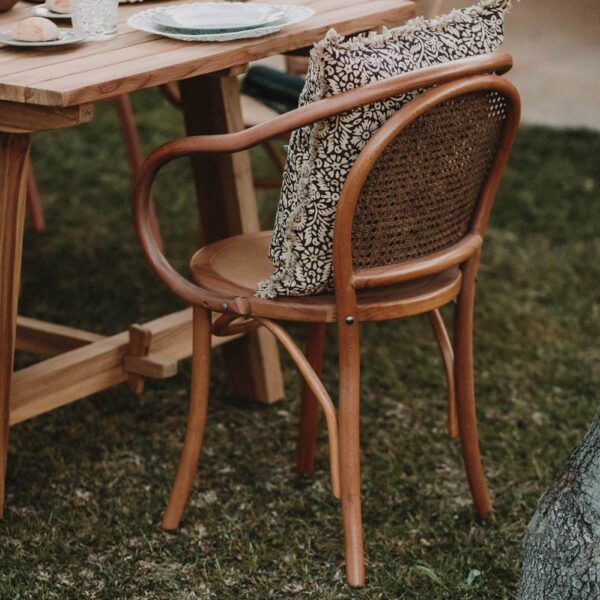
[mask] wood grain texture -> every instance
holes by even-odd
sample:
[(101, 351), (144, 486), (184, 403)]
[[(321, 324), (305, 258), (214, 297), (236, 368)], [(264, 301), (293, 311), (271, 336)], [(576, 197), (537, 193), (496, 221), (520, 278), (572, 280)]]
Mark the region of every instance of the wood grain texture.
[[(126, 356), (123, 360), (123, 370), (131, 374), (135, 374), (134, 377), (138, 376), (144, 378), (164, 379), (169, 378), (177, 374), (177, 360), (153, 354), (148, 354), (140, 357), (132, 356)], [(137, 389), (133, 389), (134, 393), (140, 393)]]
[[(260, 38), (224, 43), (191, 43), (172, 40), (133, 30), (126, 25), (127, 17), (157, 4), (149, 3), (119, 6), (119, 34), (115, 39), (101, 43), (92, 42), (59, 50), (30, 50), (26, 53), (4, 47), (0, 52), (0, 99), (46, 105), (66, 106), (90, 102), (119, 94), (213, 72), (268, 56), (309, 46), (324, 36), (332, 26), (343, 34), (351, 34), (384, 25), (394, 25), (402, 22), (414, 14), (414, 4), (406, 0), (282, 0), (282, 3), (310, 5), (315, 11), (315, 15), (302, 23), (284, 28), (281, 32)], [(30, 4), (21, 3), (8, 14), (0, 16), (0, 29), (27, 16)], [(161, 6), (177, 2), (160, 2)]]
[(37, 354), (54, 355), (69, 351), (103, 339), (104, 336), (95, 333), (25, 317), (20, 316), (17, 320), (16, 345), (17, 349)]
[(34, 231), (38, 233), (45, 231), (45, 219), (43, 210), (40, 199), (36, 181), (32, 169), (30, 168), (28, 173), (27, 182), (27, 215)]
[(7, 101), (0, 101), (0, 131), (22, 133), (67, 128), (91, 121), (93, 114), (93, 105), (87, 104), (65, 108), (55, 107), (46, 107)]
[[(246, 151), (233, 154), (205, 154), (191, 157), (200, 221), (200, 245), (210, 243), (238, 233), (259, 231), (259, 224), (249, 155)], [(216, 134), (243, 131), (245, 127), (241, 111), (239, 83), (235, 76), (211, 77), (203, 76), (182, 81), (180, 85), (187, 135)]]
[(29, 156), (30, 136), (26, 134), (16, 134), (0, 133), (0, 180), (2, 184), (0, 191), (0, 519), (3, 515), (8, 445), (8, 435), (14, 354), (16, 338), (16, 327), (21, 265), (26, 193), (26, 180)]
[[(129, 375), (123, 368), (123, 362), (130, 350), (130, 338), (128, 330), (51, 358), (18, 371), (12, 377), (10, 421), (12, 425), (68, 404), (92, 394), (126, 381)], [(192, 309), (186, 309), (146, 323), (143, 327), (152, 334), (147, 358), (131, 365), (134, 370), (143, 370), (143, 374), (163, 377), (173, 372), (171, 362), (189, 357), (192, 353)], [(211, 346), (215, 347), (229, 342), (237, 336), (213, 337)]]

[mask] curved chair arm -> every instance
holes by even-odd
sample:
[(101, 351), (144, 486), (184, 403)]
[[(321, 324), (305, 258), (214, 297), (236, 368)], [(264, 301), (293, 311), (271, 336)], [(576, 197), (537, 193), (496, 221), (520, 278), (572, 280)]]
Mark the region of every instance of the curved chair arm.
[(232, 301), (236, 298), (225, 299), (221, 296), (197, 286), (179, 274), (168, 261), (162, 252), (149, 224), (150, 190), (156, 175), (163, 166), (174, 159), (196, 153), (231, 153), (246, 150), (262, 142), (360, 106), (408, 92), (455, 80), (491, 72), (506, 72), (512, 65), (512, 57), (506, 53), (494, 53), (464, 59), (430, 67), (413, 72), (403, 74), (342, 93), (293, 110), (269, 121), (238, 132), (225, 134), (192, 136), (165, 143), (152, 152), (143, 164), (135, 188), (133, 204), (133, 215), (137, 236), (147, 260), (158, 275), (172, 291), (190, 303), (223, 312), (223, 301)]
[(162, 167), (176, 156), (164, 152), (161, 146), (144, 161), (137, 179), (134, 192), (132, 209), (136, 234), (146, 259), (161, 280), (176, 294), (191, 304), (202, 306), (209, 309), (224, 312), (223, 302), (234, 300), (234, 297), (226, 298), (196, 285), (184, 277), (172, 266), (163, 253), (150, 222), (151, 188), (158, 173)]

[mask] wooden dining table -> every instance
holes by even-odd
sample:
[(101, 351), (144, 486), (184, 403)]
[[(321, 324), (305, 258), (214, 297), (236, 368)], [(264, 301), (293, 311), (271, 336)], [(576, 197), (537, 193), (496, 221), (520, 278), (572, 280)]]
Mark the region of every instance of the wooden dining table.
[[(178, 361), (191, 355), (191, 309), (176, 312), (107, 337), (91, 332), (19, 316), (18, 305), (25, 210), (26, 181), (32, 132), (79, 126), (92, 120), (95, 102), (145, 88), (179, 81), (186, 129), (189, 135), (235, 131), (242, 128), (238, 77), (250, 62), (273, 55), (297, 52), (310, 47), (332, 27), (344, 35), (400, 24), (414, 14), (414, 4), (408, 0), (276, 0), (280, 3), (311, 5), (315, 14), (307, 20), (265, 37), (222, 43), (188, 43), (156, 36), (129, 28), (127, 18), (139, 10), (177, 2), (149, 2), (120, 5), (118, 35), (109, 41), (42, 49), (18, 49), (0, 46), (0, 518), (3, 514), (9, 427), (128, 380), (135, 391), (142, 391), (144, 378), (164, 378), (176, 374)], [(230, 235), (259, 230), (259, 225), (248, 153), (238, 153), (232, 156), (194, 157), (192, 165), (198, 203), (200, 243), (209, 243)], [(213, 346), (222, 344), (234, 394), (272, 403), (284, 396), (277, 345), (264, 331), (241, 336), (214, 339)], [(0, 32), (27, 16), (33, 4), (21, 2), (0, 17)], [(14, 372), (15, 349), (51, 357)]]

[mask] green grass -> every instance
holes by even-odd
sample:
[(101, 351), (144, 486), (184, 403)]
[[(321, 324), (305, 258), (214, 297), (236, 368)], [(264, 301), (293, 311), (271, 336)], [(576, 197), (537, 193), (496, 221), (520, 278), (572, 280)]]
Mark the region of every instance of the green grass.
[[(368, 581), (365, 589), (355, 592), (344, 586), (340, 509), (329, 493), (326, 444), (322, 430), (317, 473), (313, 479), (298, 478), (293, 471), (299, 384), (289, 359), (285, 358), (286, 400), (269, 408), (229, 397), (220, 355), (216, 354), (205, 449), (192, 497), (179, 532), (163, 533), (158, 526), (179, 453), (186, 409), (190, 365), (184, 363), (176, 379), (150, 383), (139, 401), (123, 386), (17, 426), (11, 431), (6, 518), (0, 523), (0, 598), (172, 598), (459, 599), (513, 598), (518, 583), (522, 537), (539, 497), (583, 433), (597, 407), (600, 378), (600, 163), (600, 134), (523, 127), (499, 195), (484, 253), (476, 316), (476, 369), (482, 448), (497, 512), (495, 523), (479, 525), (474, 518), (457, 445), (445, 436), (444, 377), (433, 338), (424, 319), (365, 325), (362, 416), (363, 496)], [(158, 283), (142, 261), (130, 226), (128, 173), (112, 106), (104, 105), (91, 126), (36, 136), (33, 157), (47, 215), (48, 233), (26, 235), (21, 313), (111, 333), (182, 306)], [(169, 253), (182, 268), (193, 249), (195, 223), (190, 176), (185, 162), (172, 167), (160, 180), (157, 192)], [(151, 91), (134, 98), (146, 150), (181, 133), (180, 116)], [(335, 391), (335, 342), (332, 331), (328, 344), (326, 384)], [(272, 220), (276, 196), (261, 194), (261, 212), (266, 226)], [(30, 363), (31, 356), (18, 355), (19, 365)], [(268, 169), (260, 155), (254, 155), (260, 169)]]

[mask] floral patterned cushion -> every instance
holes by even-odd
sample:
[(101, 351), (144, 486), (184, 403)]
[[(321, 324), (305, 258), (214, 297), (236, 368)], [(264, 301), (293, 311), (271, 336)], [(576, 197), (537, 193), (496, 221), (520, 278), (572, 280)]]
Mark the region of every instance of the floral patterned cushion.
[[(333, 228), (337, 203), (347, 175), (354, 161), (373, 133), (401, 107), (415, 96), (416, 91), (375, 103), (295, 131), (292, 135), (269, 255), (274, 265), (273, 275), (258, 285), (257, 296), (268, 298), (284, 295), (307, 295), (330, 291), (333, 285), (332, 262)], [(452, 12), (435, 20), (414, 19), (398, 29), (387, 31), (377, 36), (344, 39), (333, 30), (313, 48), (305, 86), (300, 99), (300, 106), (376, 81), (441, 63), (496, 51), (502, 42), (504, 15), (510, 7), (512, 0), (482, 0), (478, 5)]]

